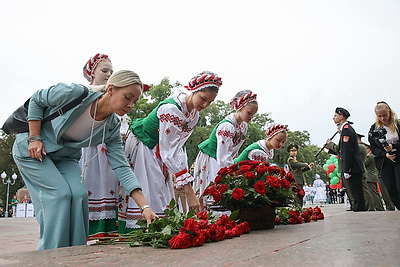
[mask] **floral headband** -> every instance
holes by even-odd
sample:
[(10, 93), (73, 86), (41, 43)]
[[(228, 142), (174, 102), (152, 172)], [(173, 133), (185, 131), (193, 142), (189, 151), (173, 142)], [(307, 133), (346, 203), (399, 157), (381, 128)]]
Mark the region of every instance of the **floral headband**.
[(218, 77), (217, 74), (210, 72), (203, 72), (198, 75), (192, 78), (188, 85), (183, 87), (189, 90), (189, 91), (194, 92), (201, 90), (208, 87), (215, 87), (219, 88), (222, 84), (222, 80), (221, 77)]
[(250, 102), (253, 102), (257, 100), (257, 94), (252, 93), (249, 89), (248, 93), (245, 94), (239, 97), (232, 99), (232, 101), (230, 103), (232, 107), (232, 109), (236, 110), (240, 110)]
[(109, 60), (108, 55), (97, 53), (96, 55), (90, 58), (84, 66), (83, 69), (83, 74), (86, 79), (90, 82), (92, 82), (93, 78), (92, 77), (93, 72), (96, 67), (102, 60), (107, 59)]
[(266, 134), (266, 138), (269, 139), (273, 137), (275, 135), (280, 132), (287, 132), (288, 130), (287, 126), (281, 124), (277, 124), (277, 125), (272, 126), (267, 129)]

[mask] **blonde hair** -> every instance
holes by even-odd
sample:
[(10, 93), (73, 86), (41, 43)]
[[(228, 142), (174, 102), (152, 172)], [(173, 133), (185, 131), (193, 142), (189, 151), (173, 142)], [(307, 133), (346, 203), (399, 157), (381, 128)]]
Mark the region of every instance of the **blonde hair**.
[(128, 70), (122, 70), (112, 74), (105, 85), (91, 85), (88, 87), (94, 91), (101, 92), (105, 92), (110, 84), (115, 86), (117, 89), (135, 84), (137, 84), (141, 86), (141, 90), (143, 90), (143, 84), (141, 81), (139, 76), (135, 72)]
[[(388, 127), (393, 133), (398, 131), (398, 124), (397, 126), (398, 121), (396, 113), (394, 112), (386, 102), (382, 101), (381, 101), (377, 103), (374, 110), (375, 110), (375, 114), (377, 110), (387, 110), (389, 114), (389, 125), (387, 125)], [(383, 126), (383, 124), (376, 116), (376, 120), (375, 127), (378, 128)]]

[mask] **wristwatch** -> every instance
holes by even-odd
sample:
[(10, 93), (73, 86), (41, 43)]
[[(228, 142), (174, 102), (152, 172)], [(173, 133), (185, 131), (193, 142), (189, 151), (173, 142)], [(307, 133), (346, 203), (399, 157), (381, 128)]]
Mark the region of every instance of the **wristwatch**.
[(148, 208), (150, 208), (150, 206), (149, 205), (145, 205), (141, 207), (140, 206), (140, 211), (142, 214), (144, 210)]

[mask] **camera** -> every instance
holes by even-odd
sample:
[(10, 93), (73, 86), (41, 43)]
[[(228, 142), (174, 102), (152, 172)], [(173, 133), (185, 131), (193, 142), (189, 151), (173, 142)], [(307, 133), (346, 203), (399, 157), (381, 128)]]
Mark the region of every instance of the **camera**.
[[(381, 145), (382, 148), (389, 146), (389, 144), (386, 139), (387, 130), (383, 127), (379, 127), (379, 128), (373, 130), (370, 134), (374, 139), (376, 143)], [(395, 149), (390, 150), (392, 151), (387, 152), (392, 155), (395, 154)]]
[(372, 131), (371, 135), (375, 140), (377, 143), (382, 145), (382, 147), (384, 147), (389, 146), (389, 145), (386, 140), (386, 137), (387, 131), (384, 127), (380, 127)]

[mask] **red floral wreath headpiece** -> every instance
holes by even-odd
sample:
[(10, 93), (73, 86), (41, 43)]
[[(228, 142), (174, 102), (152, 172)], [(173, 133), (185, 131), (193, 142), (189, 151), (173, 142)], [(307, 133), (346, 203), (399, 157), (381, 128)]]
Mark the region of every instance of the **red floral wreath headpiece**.
[(201, 90), (208, 87), (215, 87), (219, 88), (222, 84), (222, 79), (217, 74), (210, 72), (203, 72), (198, 75), (192, 78), (188, 85), (183, 87), (189, 90), (189, 91), (194, 92)]
[(93, 78), (92, 77), (93, 72), (96, 67), (102, 60), (106, 59), (110, 60), (108, 57), (108, 55), (97, 53), (97, 54), (89, 59), (86, 63), (83, 68), (83, 74), (86, 79), (90, 82), (92, 82)]
[(284, 125), (280, 124), (279, 124), (272, 126), (267, 129), (266, 134), (266, 138), (269, 139), (271, 138), (278, 133), (283, 131), (287, 132), (288, 131), (288, 127)]
[(256, 101), (257, 99), (257, 94), (252, 93), (252, 91), (248, 91), (250, 92), (241, 96), (242, 97), (235, 98), (230, 102), (232, 109), (236, 110), (240, 110), (241, 109), (250, 102)]

